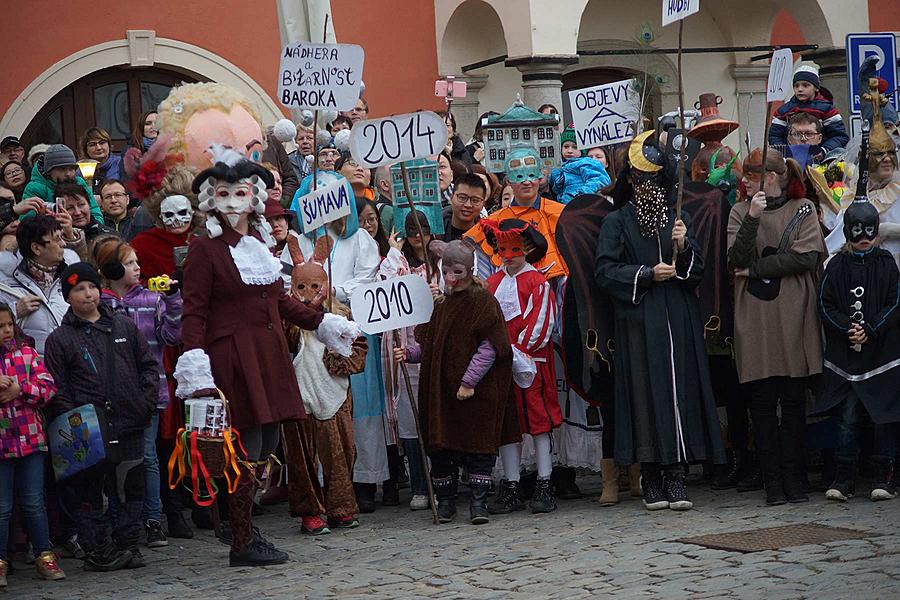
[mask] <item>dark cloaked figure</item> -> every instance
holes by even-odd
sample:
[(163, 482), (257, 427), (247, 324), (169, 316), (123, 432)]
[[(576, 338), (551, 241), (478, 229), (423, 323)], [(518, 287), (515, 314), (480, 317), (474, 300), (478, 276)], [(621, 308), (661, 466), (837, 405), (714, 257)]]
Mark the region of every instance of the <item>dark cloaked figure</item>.
[[(630, 170), (627, 176), (633, 180), (633, 195), (629, 203), (605, 218), (597, 248), (595, 273), (599, 287), (612, 297), (615, 309), (615, 365), (616, 461), (619, 466), (641, 461), (644, 478), (644, 503), (650, 510), (662, 508), (691, 509), (684, 487), (682, 463), (702, 460), (725, 461), (702, 333), (703, 324), (695, 291), (703, 275), (703, 261), (687, 212), (678, 216), (664, 203), (667, 192), (661, 176), (664, 157), (655, 146), (640, 147), (651, 132), (636, 137), (629, 153)], [(674, 260), (674, 275), (665, 268), (673, 263), (673, 231), (677, 226), (683, 236), (683, 247)], [(661, 478), (660, 467), (666, 467), (665, 482)]]

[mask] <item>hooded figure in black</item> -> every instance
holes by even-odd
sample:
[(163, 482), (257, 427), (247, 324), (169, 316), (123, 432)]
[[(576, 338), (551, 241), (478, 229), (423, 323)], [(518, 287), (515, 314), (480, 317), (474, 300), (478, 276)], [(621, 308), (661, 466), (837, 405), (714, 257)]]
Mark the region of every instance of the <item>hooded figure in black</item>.
[[(684, 212), (677, 218), (668, 200), (672, 195), (672, 181), (665, 157), (656, 145), (646, 142), (652, 131), (637, 136), (630, 146), (626, 168), (614, 193), (617, 205), (628, 202), (605, 218), (595, 256), (595, 274), (598, 286), (612, 298), (615, 311), (615, 461), (620, 465), (642, 462), (644, 505), (651, 510), (666, 508), (684, 510), (693, 507), (684, 488), (683, 463), (706, 460), (726, 462), (710, 380), (696, 289), (703, 275), (703, 256), (693, 235), (689, 215)], [(625, 196), (617, 195), (627, 189), (631, 191)], [(660, 469), (665, 467), (665, 480)]]
[(873, 500), (887, 499), (897, 495), (892, 480), (897, 429), (900, 418), (900, 321), (900, 273), (891, 254), (875, 245), (879, 227), (879, 214), (874, 206), (864, 199), (855, 201), (845, 212), (843, 228), (847, 246), (828, 262), (820, 288), (819, 308), (825, 333), (824, 378), (822, 390), (817, 399), (816, 412), (838, 414), (838, 446), (835, 451), (836, 467), (835, 480), (826, 493), (829, 499), (845, 501), (853, 494), (859, 451), (859, 429), (874, 421), (879, 440), (879, 452), (871, 458), (877, 471), (875, 488), (871, 494)]

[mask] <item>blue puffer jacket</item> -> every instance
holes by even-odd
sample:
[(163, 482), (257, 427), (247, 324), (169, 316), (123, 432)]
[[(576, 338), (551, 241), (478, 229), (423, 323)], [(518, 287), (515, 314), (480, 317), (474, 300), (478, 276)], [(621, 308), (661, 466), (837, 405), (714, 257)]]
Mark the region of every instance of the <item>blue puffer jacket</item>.
[(585, 157), (564, 160), (562, 167), (552, 171), (549, 180), (550, 189), (555, 195), (558, 202), (566, 204), (579, 194), (596, 194), (598, 190), (610, 184), (611, 179), (602, 163), (592, 158)]

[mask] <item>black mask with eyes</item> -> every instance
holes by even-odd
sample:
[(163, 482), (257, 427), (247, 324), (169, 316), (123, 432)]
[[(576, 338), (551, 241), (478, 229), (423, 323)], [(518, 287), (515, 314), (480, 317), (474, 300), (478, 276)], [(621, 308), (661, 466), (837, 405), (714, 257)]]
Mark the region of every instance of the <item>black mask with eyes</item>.
[(872, 241), (877, 237), (879, 228), (879, 215), (877, 209), (867, 201), (854, 201), (846, 210), (844, 215), (843, 230), (846, 239), (851, 242), (856, 243), (864, 239)]

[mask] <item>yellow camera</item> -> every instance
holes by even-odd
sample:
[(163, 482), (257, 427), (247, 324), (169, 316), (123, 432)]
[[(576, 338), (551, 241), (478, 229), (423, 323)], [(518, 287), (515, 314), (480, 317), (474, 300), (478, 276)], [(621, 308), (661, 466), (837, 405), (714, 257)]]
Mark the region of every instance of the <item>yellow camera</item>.
[(156, 292), (168, 292), (171, 288), (171, 278), (167, 275), (161, 275), (161, 276), (150, 278), (148, 281), (148, 290)]

